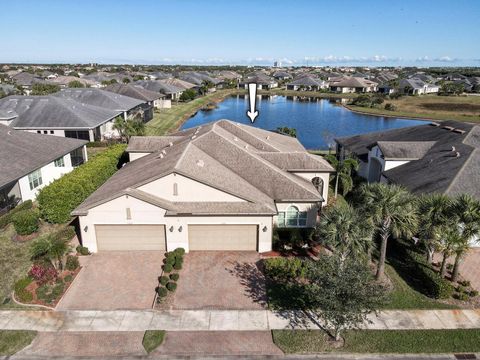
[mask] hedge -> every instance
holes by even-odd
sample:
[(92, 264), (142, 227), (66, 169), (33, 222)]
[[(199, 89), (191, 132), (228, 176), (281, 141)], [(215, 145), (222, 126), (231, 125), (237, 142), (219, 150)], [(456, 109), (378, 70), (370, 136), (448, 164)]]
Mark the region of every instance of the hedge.
[(0, 216), (0, 229), (4, 228), (7, 225), (12, 222), (13, 215), (18, 212), (21, 211), (25, 210), (32, 209), (33, 205), (32, 200), (28, 200), (23, 202), (2, 216)]
[(22, 235), (29, 235), (37, 231), (39, 227), (39, 214), (38, 210), (34, 209), (26, 209), (28, 210), (19, 211), (15, 213), (12, 217), (12, 221), (14, 225), (17, 234)]
[(121, 158), (127, 145), (114, 145), (105, 151), (93, 157), (87, 162), (41, 189), (37, 197), (42, 217), (49, 222), (54, 223), (67, 223), (71, 218), (70, 213), (108, 179), (116, 172)]

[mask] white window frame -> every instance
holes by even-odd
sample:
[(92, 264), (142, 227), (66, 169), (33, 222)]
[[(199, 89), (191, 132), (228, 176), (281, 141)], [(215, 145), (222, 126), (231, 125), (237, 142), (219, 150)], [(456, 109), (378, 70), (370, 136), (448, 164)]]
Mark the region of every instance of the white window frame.
[(43, 184), (41, 169), (39, 169), (29, 174), (28, 177), (29, 182), (30, 190), (35, 190), (33, 189), (37, 188)]
[(291, 205), (284, 211), (278, 213), (277, 222), (278, 227), (290, 227), (294, 228), (303, 227), (307, 227), (307, 221), (308, 213), (305, 211), (299, 211), (298, 207)]
[(64, 157), (61, 157), (55, 160), (54, 161), (54, 166), (57, 167), (65, 167)]

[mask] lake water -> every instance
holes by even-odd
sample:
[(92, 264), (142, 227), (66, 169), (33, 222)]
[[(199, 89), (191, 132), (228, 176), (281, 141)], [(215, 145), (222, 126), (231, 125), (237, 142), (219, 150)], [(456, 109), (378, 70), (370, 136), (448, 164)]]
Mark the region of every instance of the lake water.
[[(292, 97), (278, 96), (264, 96), (258, 97), (257, 104), (258, 115), (253, 126), (269, 130), (273, 130), (277, 128), (286, 126), (297, 130), (297, 136), (301, 143), (308, 149), (327, 149), (335, 146), (334, 138), (390, 129), (418, 125), (425, 121), (365, 115), (352, 112), (340, 105), (340, 100), (317, 99), (311, 98), (301, 101)], [(182, 125), (182, 130), (220, 119), (227, 119), (246, 124), (252, 124), (245, 114), (249, 106), (248, 95), (238, 95), (226, 99), (218, 104), (218, 108), (210, 111), (199, 111)]]

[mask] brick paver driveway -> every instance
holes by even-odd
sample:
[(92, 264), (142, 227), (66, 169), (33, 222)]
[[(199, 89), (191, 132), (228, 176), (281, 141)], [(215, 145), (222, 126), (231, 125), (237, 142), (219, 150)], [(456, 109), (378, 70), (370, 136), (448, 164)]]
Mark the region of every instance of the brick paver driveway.
[(263, 273), (259, 268), (260, 260), (259, 254), (255, 252), (222, 252), (218, 251), (204, 252), (197, 251), (186, 254), (183, 268), (180, 273), (180, 277), (172, 306), (175, 309), (262, 309), (266, 307), (266, 298), (265, 279)]
[(154, 300), (155, 288), (158, 283), (157, 279), (160, 274), (163, 256), (163, 252), (157, 251), (132, 251), (130, 252), (105, 252), (94, 254), (88, 258), (86, 263), (63, 298), (57, 306), (57, 310), (105, 310), (128, 309), (150, 309)]

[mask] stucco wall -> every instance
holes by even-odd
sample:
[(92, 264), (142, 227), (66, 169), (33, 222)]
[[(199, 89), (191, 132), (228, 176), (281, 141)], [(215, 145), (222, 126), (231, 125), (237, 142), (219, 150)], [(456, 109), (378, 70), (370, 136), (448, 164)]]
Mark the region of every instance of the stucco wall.
[(59, 178), (63, 175), (73, 170), (70, 154), (63, 155), (64, 163), (65, 167), (55, 167), (54, 162), (49, 163), (41, 168), (42, 181), (42, 185), (32, 190), (30, 188), (28, 177), (27, 175), (19, 179), (18, 183), (23, 201), (28, 200), (34, 200), (39, 190), (49, 184), (54, 180)]
[(328, 193), (329, 181), (330, 173), (310, 172), (301, 172), (297, 173), (293, 173), (298, 176), (306, 179), (310, 182), (311, 182), (313, 178), (318, 177), (322, 179), (324, 184), (322, 194), (321, 194), (325, 201), (322, 205), (324, 206), (327, 204), (328, 200)]
[[(290, 206), (294, 206), (298, 208), (300, 212), (307, 211), (307, 222), (306, 227), (314, 227), (316, 223), (317, 216), (319, 207), (319, 204), (315, 203), (276, 203), (277, 208), (278, 212), (285, 212)], [(273, 217), (273, 223), (278, 226), (278, 215)]]
[[(188, 252), (188, 224), (255, 224), (259, 226), (259, 252), (271, 251), (272, 225), (272, 218), (268, 216), (203, 216), (171, 217), (165, 216), (166, 211), (163, 209), (130, 196), (122, 196), (109, 202), (90, 209), (87, 216), (80, 216), (79, 219), (83, 245), (88, 247), (90, 251), (97, 252), (97, 247), (94, 224), (164, 224), (166, 229), (167, 249), (169, 251), (182, 246)], [(131, 219), (127, 220), (127, 208), (131, 209), (130, 210)], [(267, 231), (262, 231), (265, 226)]]
[[(170, 201), (181, 202), (221, 202), (225, 201), (230, 202), (246, 201), (244, 200), (193, 180), (178, 174), (171, 174), (159, 179), (158, 179), (140, 187), (138, 189)], [(177, 184), (177, 195), (174, 195), (174, 184)]]

